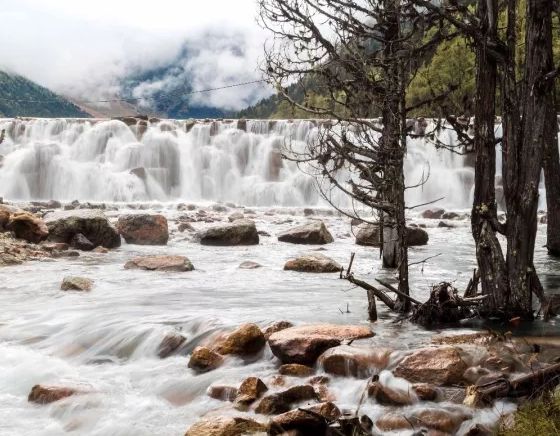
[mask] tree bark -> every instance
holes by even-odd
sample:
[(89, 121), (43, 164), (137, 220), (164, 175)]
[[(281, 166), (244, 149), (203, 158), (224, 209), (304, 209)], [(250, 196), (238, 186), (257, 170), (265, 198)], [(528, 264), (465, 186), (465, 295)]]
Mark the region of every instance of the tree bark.
[(497, 40), (497, 17), (498, 9), (496, 0), (478, 0), (477, 14), (481, 24), (485, 43), (477, 45), (476, 52), (477, 63), (476, 68), (475, 123), (474, 147), (476, 155), (475, 166), (475, 180), (474, 199), (471, 217), (471, 227), (476, 249), (476, 254), (479, 270), (482, 293), (487, 296), (483, 304), (483, 310), (487, 316), (502, 315), (505, 306), (507, 293), (507, 281), (504, 257), (493, 225), (497, 220), (497, 214), (495, 194), (495, 175), (496, 159), (494, 127), (497, 74), (497, 64), (488, 47), (488, 42)]
[(533, 263), (537, 224), (538, 189), (550, 119), (549, 108), (554, 107), (553, 94), (554, 81), (545, 79), (554, 69), (552, 53), (552, 3), (548, 0), (527, 0), (527, 13), (525, 43), (526, 51), (522, 98), (522, 112), (520, 120), (522, 136), (517, 140), (507, 141), (507, 159), (505, 164), (510, 175), (506, 197), (508, 213), (507, 224), (507, 253), (506, 258), (509, 294), (508, 311), (527, 319), (533, 319), (532, 298), (533, 290), (540, 287)]
[[(548, 115), (550, 120), (546, 123), (548, 127), (545, 142), (545, 146), (543, 166), (546, 190), (547, 210), (547, 247), (549, 255), (560, 257), (560, 158), (558, 146), (558, 125), (555, 104), (549, 108)], [(553, 98), (555, 101), (555, 94)]]

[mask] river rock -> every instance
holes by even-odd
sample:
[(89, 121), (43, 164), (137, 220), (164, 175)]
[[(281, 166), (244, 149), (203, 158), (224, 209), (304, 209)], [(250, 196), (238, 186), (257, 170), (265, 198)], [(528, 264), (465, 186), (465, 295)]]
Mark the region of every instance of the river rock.
[(297, 244), (315, 244), (320, 245), (333, 242), (334, 240), (331, 234), (327, 229), (324, 223), (319, 220), (315, 220), (308, 223), (285, 231), (279, 234), (278, 239), (279, 241)]
[(453, 413), (444, 409), (427, 408), (406, 414), (398, 413), (390, 413), (385, 415), (377, 420), (376, 424), (379, 429), (383, 431), (393, 431), (424, 428), (435, 430), (449, 434), (454, 434), (464, 420), (470, 417), (460, 412)]
[(424, 218), (431, 219), (441, 219), (444, 214), (445, 214), (445, 210), (441, 208), (431, 208), (433, 209), (428, 209), (423, 211), (420, 215)]
[(79, 392), (75, 389), (67, 387), (56, 386), (40, 385), (34, 385), (32, 389), (28, 396), (28, 401), (33, 402), (39, 404), (47, 404), (58, 401), (76, 394)]
[(163, 358), (161, 359), (168, 357), (176, 352), (186, 341), (186, 337), (180, 334), (173, 332), (166, 335), (161, 342), (158, 347), (158, 357)]
[(442, 219), (449, 220), (457, 219), (461, 217), (461, 215), (455, 212), (445, 212), (441, 217)]
[(47, 226), (43, 220), (32, 213), (26, 212), (18, 212), (10, 215), (7, 223), (4, 227), (9, 230), (14, 232), (16, 238), (25, 240), (31, 243), (38, 243), (44, 240), (48, 237), (49, 233)]
[(188, 367), (200, 373), (207, 372), (215, 369), (219, 367), (223, 362), (224, 358), (219, 354), (213, 351), (206, 347), (199, 346), (194, 349), (189, 360)]
[(415, 394), (409, 391), (404, 391), (393, 389), (380, 383), (379, 381), (372, 381), (367, 387), (368, 396), (375, 399), (379, 404), (387, 406), (404, 406), (413, 404), (416, 400)]
[(366, 378), (378, 373), (388, 365), (391, 350), (386, 348), (357, 347), (350, 345), (341, 345), (328, 350), (319, 357), (319, 363), (327, 373), (339, 376), (350, 376), (362, 378)]
[(269, 338), (272, 334), (288, 328), (293, 327), (293, 323), (292, 323), (288, 321), (277, 321), (270, 325), (265, 328), (263, 332), (264, 335), (266, 340), (270, 339)]
[(182, 272), (194, 270), (194, 267), (188, 258), (181, 256), (151, 255), (137, 257), (126, 262), (124, 266), (125, 269), (137, 269), (163, 271), (175, 271)]
[(451, 385), (460, 383), (463, 379), (463, 375), (467, 366), (456, 349), (452, 347), (441, 347), (439, 348), (427, 348), (416, 351), (412, 354), (404, 358), (399, 364), (394, 372), (396, 376), (404, 378), (411, 382), (431, 383), (437, 385)]
[(286, 412), (290, 410), (293, 403), (309, 400), (317, 400), (318, 397), (312, 385), (299, 385), (291, 387), (286, 390), (266, 396), (260, 401), (254, 412), (268, 415), (273, 414), (277, 414)]
[(69, 290), (88, 291), (92, 289), (94, 283), (92, 279), (82, 277), (74, 276), (68, 276), (63, 278), (60, 289), (65, 291)]
[(242, 219), (244, 219), (244, 215), (240, 212), (235, 212), (228, 216), (228, 218), (229, 222), (233, 222)]
[[(367, 224), (361, 226), (356, 234), (356, 238), (355, 243), (358, 245), (380, 247), (380, 235), (379, 231), (380, 229), (378, 224)], [(407, 227), (407, 242), (409, 246), (418, 246), (427, 244), (429, 238), (427, 232), (421, 228), (417, 227)]]
[(303, 272), (322, 273), (327, 273), (340, 272), (342, 268), (340, 264), (327, 256), (320, 253), (308, 253), (287, 261), (284, 266), (284, 270)]
[(207, 390), (207, 395), (212, 398), (217, 399), (223, 401), (228, 401), (233, 402), (238, 394), (238, 389), (232, 386), (216, 385), (210, 385)]
[(56, 242), (64, 242), (69, 243), (76, 234), (81, 233), (96, 246), (100, 245), (106, 248), (115, 248), (120, 246), (121, 242), (120, 236), (116, 229), (111, 225), (102, 211), (98, 209), (79, 209), (77, 210), (68, 210), (52, 212), (46, 215), (44, 219), (49, 231), (49, 240)]
[(419, 400), (424, 401), (436, 401), (438, 397), (438, 390), (435, 386), (428, 383), (418, 383), (413, 385), (413, 389), (417, 396)]
[(251, 419), (239, 417), (233, 417), (225, 416), (221, 417), (209, 416), (201, 419), (190, 427), (185, 434), (185, 436), (244, 436), (259, 433), (261, 434), (266, 431), (266, 426)]
[[(305, 410), (295, 409), (276, 416), (270, 421), (268, 432), (269, 435), (279, 435), (294, 430), (299, 435), (320, 435), (325, 434), (327, 427), (327, 422), (332, 422), (341, 416), (341, 412), (335, 404), (331, 402), (325, 402), (313, 406), (304, 408)], [(313, 413), (304, 412), (308, 410)]]
[(186, 231), (193, 232), (197, 230), (188, 222), (182, 222), (178, 224), (178, 228), (179, 232), (183, 232)]
[(281, 365), (278, 372), (282, 375), (297, 377), (307, 377), (313, 375), (315, 371), (312, 367), (295, 363), (291, 364), (287, 364)]
[(257, 400), (262, 394), (268, 390), (268, 388), (260, 378), (254, 377), (249, 377), (243, 381), (238, 389), (238, 393), (235, 399), (236, 405), (241, 406), (247, 406)]
[(242, 325), (238, 328), (224, 337), (217, 340), (213, 346), (213, 350), (223, 355), (233, 354), (242, 356), (251, 355), (261, 351), (265, 344), (266, 340), (263, 333), (256, 324), (247, 323)]
[(243, 261), (239, 266), (240, 269), (256, 269), (261, 267), (263, 266), (258, 263), (253, 261)]
[(149, 245), (166, 245), (169, 238), (168, 224), (167, 220), (163, 215), (157, 214), (132, 214), (128, 215), (123, 215), (118, 218), (117, 229), (128, 244)]
[(212, 227), (204, 231), (198, 235), (201, 245), (224, 246), (251, 245), (257, 245), (259, 242), (259, 236), (254, 222), (247, 219), (239, 219), (230, 224)]
[(326, 324), (318, 324), (288, 328), (275, 333), (270, 336), (268, 341), (273, 354), (280, 359), (281, 363), (297, 363), (307, 365), (313, 365), (319, 356), (328, 349), (334, 347), (339, 346), (343, 340), (348, 340), (372, 337), (374, 335), (370, 328), (365, 326), (342, 325)]
[(73, 248), (84, 251), (91, 251), (95, 249), (96, 248), (94, 244), (86, 238), (83, 234), (79, 233), (76, 233), (72, 238), (70, 242), (70, 246)]

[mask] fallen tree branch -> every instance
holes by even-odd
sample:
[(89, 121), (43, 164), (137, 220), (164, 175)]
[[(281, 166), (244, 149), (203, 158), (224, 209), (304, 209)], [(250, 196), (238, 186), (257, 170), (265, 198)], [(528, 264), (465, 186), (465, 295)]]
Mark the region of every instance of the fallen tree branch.
[(410, 296), (400, 291), (396, 288), (387, 282), (381, 279), (375, 278), (376, 281), (393, 292), (400, 296), (409, 300), (413, 303), (418, 305), (422, 304), (422, 303)]

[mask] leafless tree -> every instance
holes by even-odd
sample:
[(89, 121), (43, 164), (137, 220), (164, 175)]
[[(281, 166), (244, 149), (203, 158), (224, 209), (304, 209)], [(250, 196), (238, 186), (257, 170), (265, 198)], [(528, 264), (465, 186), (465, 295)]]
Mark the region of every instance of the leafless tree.
[[(442, 39), (452, 37), (448, 32), (449, 27), (434, 13), (415, 6), (414, 1), (403, 0), (260, 0), (260, 23), (274, 35), (265, 48), (265, 72), (281, 96), (295, 108), (314, 118), (327, 118), (331, 121), (318, 122), (318, 134), (304, 149), (290, 146), (284, 156), (304, 165), (306, 170), (317, 176), (323, 196), (347, 215), (372, 223), (379, 222), (384, 265), (398, 267), (399, 285), (398, 309), (407, 311), (411, 301), (404, 297), (409, 294), (404, 192), (406, 188), (403, 170), (406, 148), (408, 108), (405, 103), (405, 90), (421, 62)], [(354, 206), (351, 211), (339, 207), (333, 195), (333, 189), (350, 197)], [(366, 218), (360, 211), (365, 209), (377, 218)], [(295, 92), (304, 98), (294, 98)]]

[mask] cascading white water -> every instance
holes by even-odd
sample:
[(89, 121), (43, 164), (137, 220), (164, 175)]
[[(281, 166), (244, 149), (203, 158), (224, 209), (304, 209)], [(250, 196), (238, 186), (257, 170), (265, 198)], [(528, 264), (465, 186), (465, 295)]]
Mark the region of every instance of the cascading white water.
[[(224, 121), (191, 122), (170, 120), (145, 122), (130, 126), (119, 120), (51, 119), (2, 119), (0, 129), (7, 131), (0, 149), (3, 160), (0, 169), (0, 196), (18, 200), (40, 199), (110, 201), (228, 201), (249, 206), (288, 206), (319, 205), (322, 201), (312, 177), (299, 170), (295, 163), (281, 159), (281, 150), (287, 141), (304, 144), (314, 133), (318, 123), (309, 120), (295, 121), (250, 120), (246, 122)], [(415, 185), (429, 174), (428, 180), (423, 186), (407, 191), (407, 201), (411, 204), (427, 203), (444, 196), (439, 205), (459, 209), (469, 207), (474, 170), (466, 165), (464, 156), (436, 148), (420, 139), (410, 139), (405, 167), (407, 185)], [(443, 131), (439, 139), (452, 145), (456, 139), (450, 131)]]

